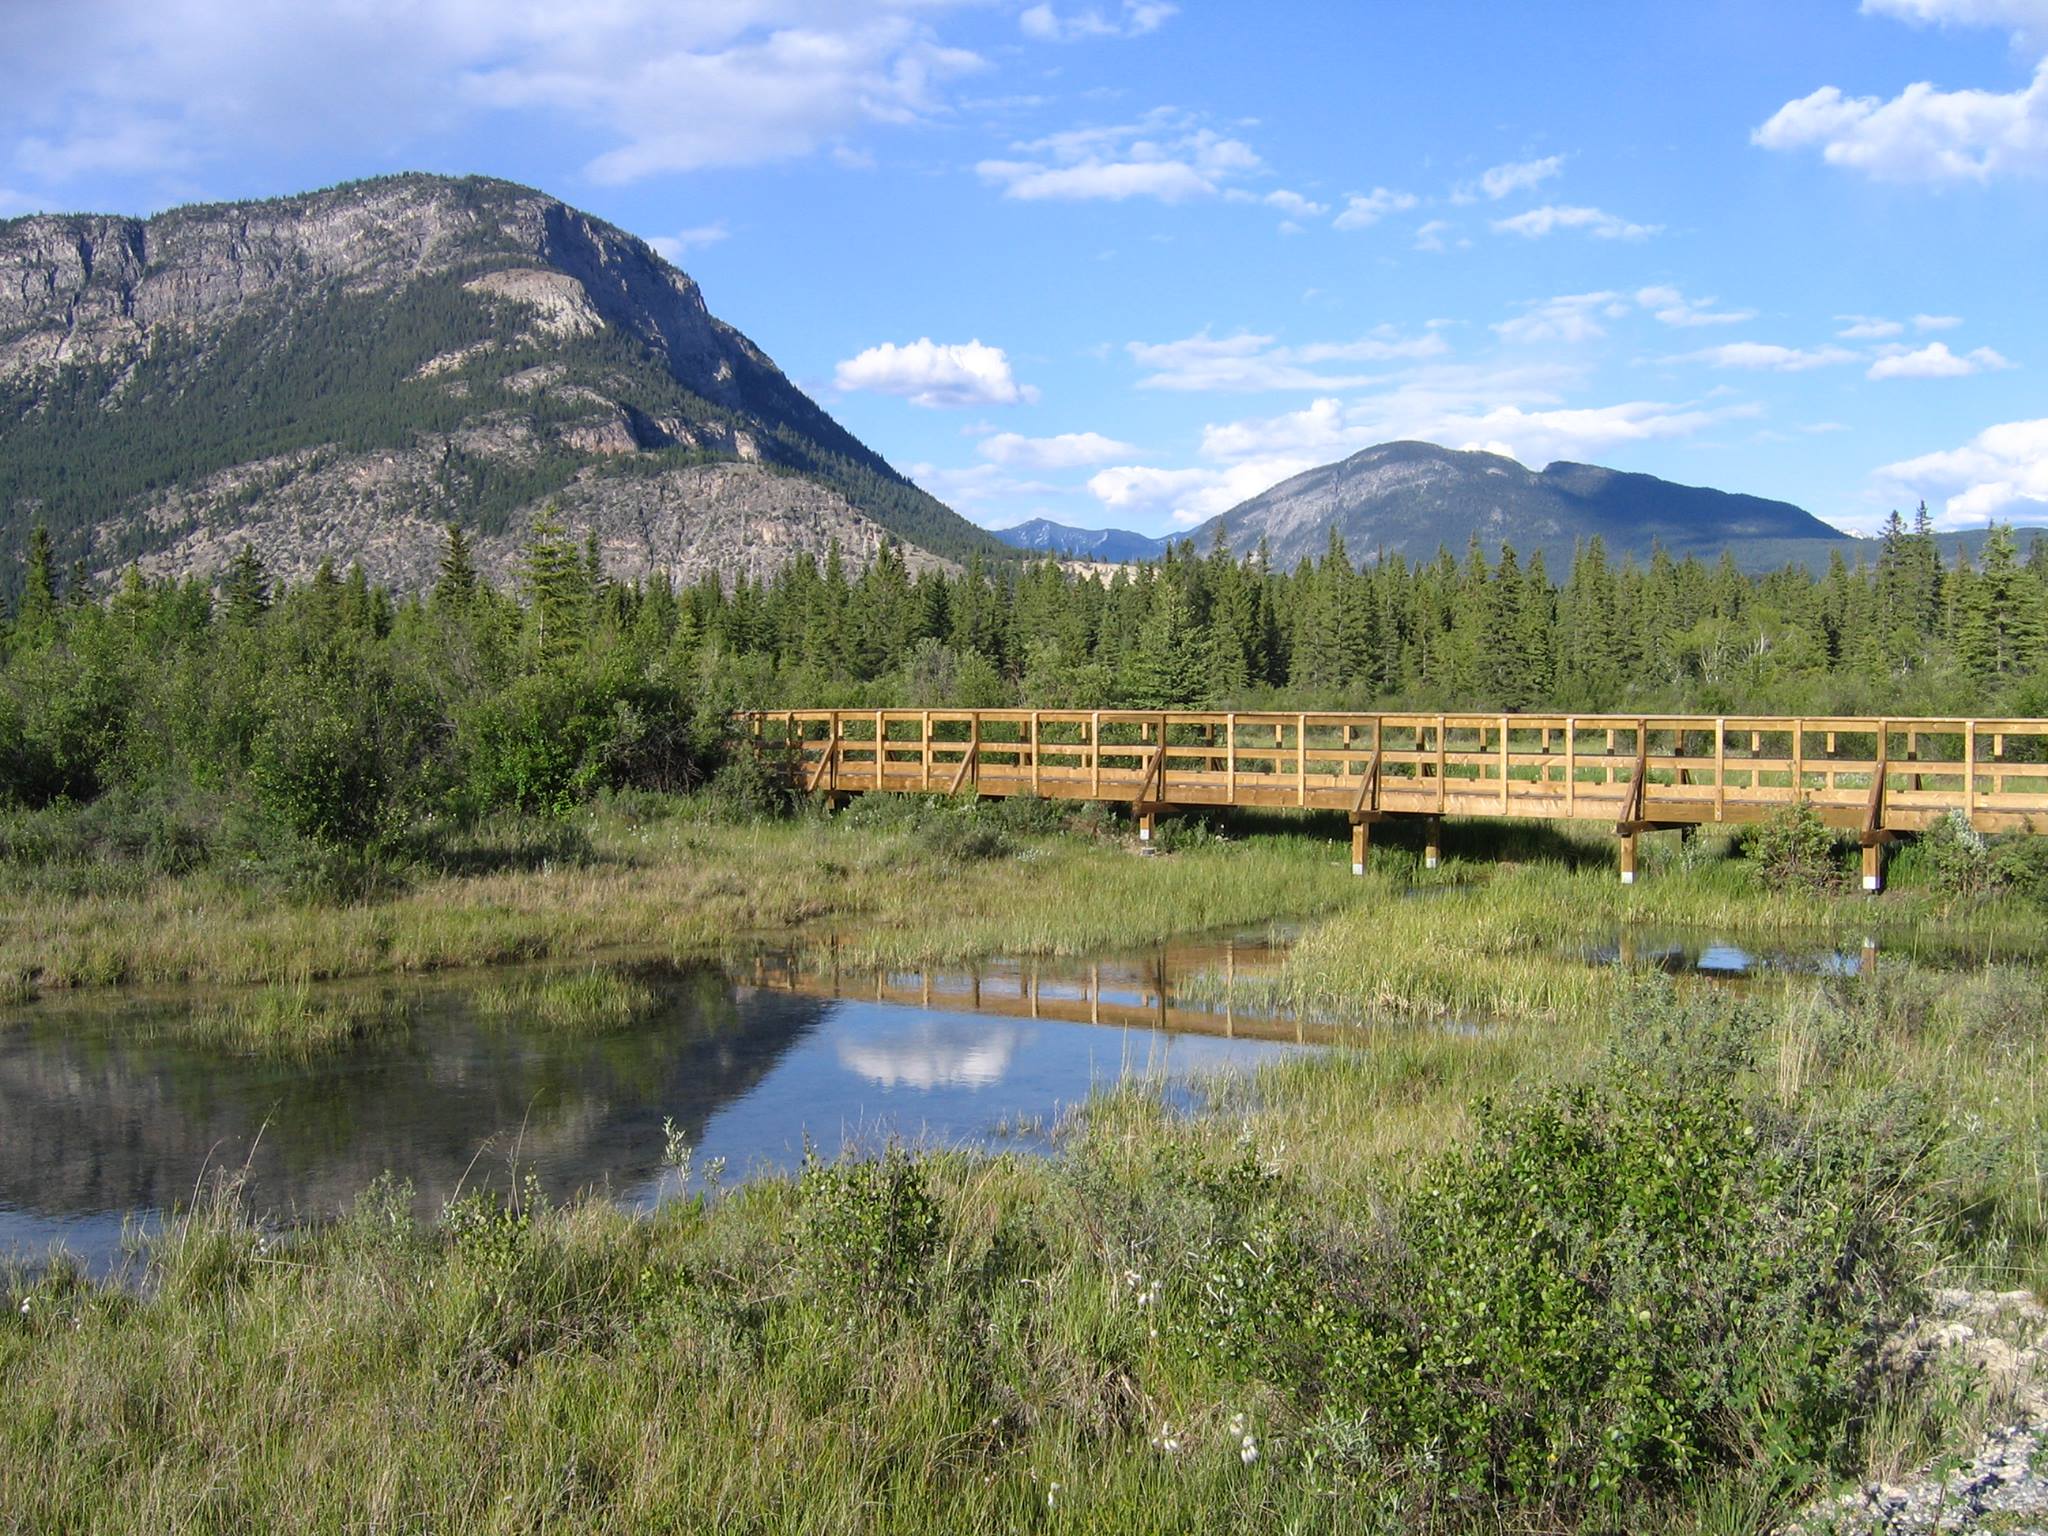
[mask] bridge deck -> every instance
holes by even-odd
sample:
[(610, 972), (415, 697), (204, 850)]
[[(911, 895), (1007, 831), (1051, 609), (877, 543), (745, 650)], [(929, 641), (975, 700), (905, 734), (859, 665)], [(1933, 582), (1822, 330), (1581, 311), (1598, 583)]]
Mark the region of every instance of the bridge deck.
[(1178, 711), (790, 710), (757, 712), (747, 717), (757, 740), (786, 747), (806, 789), (839, 796), (870, 791), (1016, 794), (1129, 803), (1149, 830), (1152, 814), (1180, 806), (1288, 806), (1345, 812), (1357, 829), (1355, 860), (1362, 862), (1367, 826), (1391, 816), (1610, 820), (1624, 839), (1623, 875), (1632, 873), (1635, 834), (1652, 828), (1755, 821), (1796, 800), (1809, 804), (1827, 823), (1859, 832), (1868, 850), (1958, 811), (1979, 831), (2048, 834), (2048, 720), (1475, 714), (1229, 713)]

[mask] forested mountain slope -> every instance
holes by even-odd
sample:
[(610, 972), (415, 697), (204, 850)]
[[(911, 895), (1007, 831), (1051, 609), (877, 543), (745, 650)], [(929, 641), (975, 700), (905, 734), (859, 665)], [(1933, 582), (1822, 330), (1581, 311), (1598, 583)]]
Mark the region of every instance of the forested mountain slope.
[(1490, 552), (1509, 542), (1525, 557), (1540, 550), (1555, 567), (1568, 562), (1575, 545), (1598, 535), (1612, 556), (1647, 559), (1654, 548), (1711, 558), (1726, 547), (1746, 570), (1771, 569), (1794, 559), (1820, 569), (1834, 546), (1848, 547), (1846, 535), (1793, 505), (1583, 464), (1554, 463), (1538, 473), (1502, 454), (1448, 449), (1431, 443), (1396, 441), (1364, 449), (1344, 460), (1304, 472), (1235, 507), (1194, 532), (1198, 547), (1207, 548), (1219, 524), (1234, 552), (1246, 553), (1266, 541), (1276, 566), (1286, 570), (1325, 551), (1334, 528), (1355, 558), (1371, 560), (1398, 554), (1411, 562), (1430, 559), (1444, 546), (1460, 553), (1474, 536)]
[(324, 558), (363, 562), (374, 579), (413, 589), (429, 581), (447, 520), (471, 526), (485, 570), (504, 568), (540, 506), (557, 499), (567, 520), (592, 530), (618, 574), (766, 574), (796, 552), (821, 552), (836, 538), (857, 564), (889, 533), (945, 558), (1001, 546), (892, 470), (802, 393), (746, 337), (708, 312), (698, 286), (636, 238), (535, 191), (491, 179), (404, 175), (264, 202), (178, 208), (148, 219), (46, 215), (0, 222), (0, 568), (12, 568), (34, 522), (51, 528), (59, 556), (104, 573), (135, 559), (166, 574), (213, 569), (246, 538), (278, 575), (305, 576)]

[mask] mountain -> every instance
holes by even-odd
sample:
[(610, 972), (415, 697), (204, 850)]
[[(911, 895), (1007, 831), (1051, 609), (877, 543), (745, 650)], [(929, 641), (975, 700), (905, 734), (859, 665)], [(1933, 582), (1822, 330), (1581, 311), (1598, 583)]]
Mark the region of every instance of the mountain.
[(1164, 554), (1170, 541), (1119, 529), (1083, 529), (1040, 518), (995, 531), (995, 537), (1013, 547), (1033, 552), (1066, 555), (1072, 558), (1114, 564), (1156, 561)]
[(696, 284), (632, 235), (528, 188), (485, 178), (400, 175), (269, 201), (178, 208), (152, 217), (36, 216), (0, 222), (0, 561), (20, 550), (34, 521), (47, 523), (63, 556), (107, 573), (138, 557), (152, 572), (213, 572), (246, 539), (277, 574), (304, 576), (327, 556), (405, 589), (429, 582), (450, 519), (475, 529), (481, 566), (498, 577), (511, 572), (524, 531), (550, 501), (570, 527), (591, 529), (615, 575), (763, 573), (836, 540), (860, 564), (890, 535), (908, 543), (913, 566), (1004, 547), (905, 479), (824, 413), (745, 336), (710, 313)]
[(1334, 527), (1355, 561), (1399, 554), (1412, 562), (1433, 558), (1441, 546), (1460, 556), (1475, 535), (1492, 559), (1506, 541), (1525, 559), (1539, 548), (1555, 573), (1570, 557), (1575, 543), (1599, 535), (1613, 558), (1648, 559), (1654, 544), (1680, 557), (1693, 552), (1714, 559), (1725, 546), (1748, 568), (1770, 568), (1794, 560), (1825, 563), (1831, 547), (1853, 556), (1855, 540), (1789, 503), (1670, 483), (1651, 476), (1562, 461), (1537, 472), (1503, 455), (1404, 441), (1373, 446), (1337, 463), (1306, 471), (1238, 505), (1192, 534), (1198, 549), (1207, 549), (1219, 523), (1232, 549), (1241, 553), (1266, 540), (1279, 569), (1322, 554)]

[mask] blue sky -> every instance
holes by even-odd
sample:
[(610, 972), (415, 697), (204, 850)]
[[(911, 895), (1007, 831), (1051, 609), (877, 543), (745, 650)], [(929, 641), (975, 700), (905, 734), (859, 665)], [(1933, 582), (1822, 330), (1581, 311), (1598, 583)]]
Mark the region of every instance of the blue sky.
[(1790, 500), (1856, 529), (1925, 497), (1947, 526), (2048, 519), (2048, 0), (1693, 0), (1686, 4), (1256, 4), (1201, 0), (334, 0), (0, 0), (0, 210), (147, 211), (184, 201), (269, 195), (404, 168), (495, 174), (542, 187), (651, 239), (704, 285), (707, 299), (865, 440), (965, 514), (995, 526), (1037, 515), (1157, 533), (1188, 526), (1294, 472), (1394, 436), (1496, 448), (1535, 466), (1567, 457)]

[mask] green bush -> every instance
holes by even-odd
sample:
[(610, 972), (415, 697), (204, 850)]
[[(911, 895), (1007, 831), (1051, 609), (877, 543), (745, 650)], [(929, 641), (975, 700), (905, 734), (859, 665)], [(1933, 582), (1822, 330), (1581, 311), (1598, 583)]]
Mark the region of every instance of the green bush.
[(1747, 831), (1742, 842), (1744, 856), (1757, 879), (1767, 887), (1820, 893), (1836, 889), (1843, 879), (1835, 835), (1808, 803), (1802, 800), (1781, 808)]
[(920, 1163), (896, 1147), (881, 1158), (827, 1163), (807, 1155), (797, 1190), (798, 1219), (795, 1239), (797, 1266), (809, 1284), (858, 1308), (909, 1303), (921, 1296), (943, 1236), (943, 1218)]
[(1223, 1216), (1182, 1290), (1192, 1338), (1222, 1368), (1280, 1385), (1366, 1475), (1397, 1478), (1428, 1498), (1500, 1515), (1514, 1508), (1562, 1523), (1602, 1510), (1604, 1519), (1712, 1468), (1741, 1468), (1768, 1481), (1816, 1465), (1841, 1465), (1865, 1403), (1872, 1346), (1911, 1288), (1916, 1197), (1930, 1177), (1934, 1139), (1917, 1104), (1887, 1099), (1799, 1121), (1742, 1088), (1755, 1026), (1739, 1016), (1671, 1014), (1639, 1027), (1593, 1079), (1481, 1107), (1474, 1137), (1388, 1201), (1364, 1238), (1339, 1239), (1303, 1228), (1274, 1179), (1242, 1168), (1211, 1184)]
[(1948, 894), (1970, 896), (1985, 894), (1998, 884), (1998, 874), (1987, 839), (1972, 827), (1966, 815), (1958, 810), (1949, 810), (1922, 834), (1919, 847), (1934, 884)]

